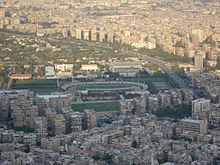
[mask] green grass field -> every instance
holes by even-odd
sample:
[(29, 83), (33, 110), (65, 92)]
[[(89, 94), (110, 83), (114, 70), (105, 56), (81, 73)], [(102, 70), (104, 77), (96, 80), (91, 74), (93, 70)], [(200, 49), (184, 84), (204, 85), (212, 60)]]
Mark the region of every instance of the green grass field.
[(102, 102), (100, 103), (88, 103), (76, 104), (72, 104), (72, 106), (71, 106), (74, 111), (79, 112), (84, 112), (84, 110), (89, 109), (93, 109), (97, 112), (113, 111), (120, 111), (120, 103), (118, 102)]
[(15, 80), (13, 84), (12, 85), (12, 89), (30, 89), (30, 90), (35, 92), (38, 93), (44, 93), (57, 92), (61, 91), (61, 90), (57, 88), (56, 80)]
[(102, 89), (109, 88), (107, 89), (116, 88), (124, 88), (131, 87), (131, 85), (127, 85), (117, 84), (119, 85), (115, 84), (116, 85), (110, 84), (102, 84), (98, 85), (88, 85), (80, 86), (76, 87), (76, 90), (80, 90), (95, 89)]
[(153, 82), (167, 82), (166, 80), (160, 77), (156, 77), (156, 76), (154, 77), (151, 76), (147, 77), (141, 77), (137, 78), (139, 77), (129, 78), (131, 77), (122, 79), (125, 81), (130, 81), (144, 83), (148, 85), (148, 91), (149, 91), (153, 94), (155, 94), (159, 92), (154, 86), (152, 83)]
[(16, 80), (16, 85), (53, 85), (51, 84), (56, 85), (56, 80), (46, 79), (42, 79), (40, 80)]
[(142, 77), (138, 78), (136, 77), (132, 78), (128, 77), (130, 78), (125, 78), (122, 80), (127, 81), (133, 82), (131, 81), (136, 82), (140, 82), (144, 83), (153, 82), (164, 82), (165, 80), (159, 77)]

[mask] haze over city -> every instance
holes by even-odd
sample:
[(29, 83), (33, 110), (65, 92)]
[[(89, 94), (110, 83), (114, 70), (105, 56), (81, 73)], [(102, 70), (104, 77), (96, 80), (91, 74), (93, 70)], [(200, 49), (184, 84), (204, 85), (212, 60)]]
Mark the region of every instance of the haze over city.
[(220, 165), (220, 4), (219, 0), (83, 0), (0, 0), (0, 165), (7, 165)]

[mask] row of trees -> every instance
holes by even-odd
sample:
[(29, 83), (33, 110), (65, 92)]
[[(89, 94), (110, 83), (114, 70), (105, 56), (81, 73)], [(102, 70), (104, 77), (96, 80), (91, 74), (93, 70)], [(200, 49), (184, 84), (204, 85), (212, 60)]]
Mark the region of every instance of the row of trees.
[(180, 119), (191, 116), (192, 114), (192, 108), (190, 104), (180, 104), (182, 105), (178, 105), (173, 107), (165, 107), (157, 109), (153, 114), (159, 117), (169, 117), (175, 119)]
[(4, 87), (6, 86), (8, 81), (9, 81), (8, 75), (9, 71), (9, 68), (5, 68), (5, 67), (0, 65), (0, 88), (1, 86)]
[(178, 63), (179, 62), (184, 63), (188, 63), (192, 61), (192, 59), (186, 56), (182, 57), (174, 54), (165, 52), (164, 52), (158, 45), (157, 48), (153, 49), (149, 49), (143, 48), (139, 49), (139, 52), (143, 54), (145, 54), (149, 56), (156, 57), (168, 62)]

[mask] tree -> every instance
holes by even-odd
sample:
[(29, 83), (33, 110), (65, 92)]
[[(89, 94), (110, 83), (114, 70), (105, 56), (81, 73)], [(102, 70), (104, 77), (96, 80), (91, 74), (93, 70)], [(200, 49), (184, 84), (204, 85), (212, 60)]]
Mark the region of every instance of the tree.
[(183, 105), (178, 105), (174, 107), (166, 107), (157, 109), (155, 112), (152, 113), (159, 117), (169, 117), (175, 119), (180, 119), (182, 118), (191, 116), (192, 113), (191, 106), (190, 104), (181, 104)]
[(41, 142), (39, 141), (37, 141), (36, 144), (37, 147), (40, 147), (41, 146)]
[(25, 69), (23, 65), (20, 64), (16, 66), (16, 72), (19, 73), (24, 73)]
[(218, 58), (217, 62), (216, 69), (220, 69), (220, 58)]
[(181, 68), (177, 65), (179, 64), (177, 64), (173, 66), (172, 69), (174, 72), (180, 75), (184, 75), (185, 73), (184, 68)]
[(131, 146), (134, 148), (138, 148), (138, 142), (134, 139)]
[(101, 158), (99, 154), (97, 153), (91, 157), (95, 160), (100, 160)]
[(30, 151), (30, 145), (25, 145), (24, 152), (29, 153)]
[(108, 154), (104, 154), (103, 158), (102, 158), (105, 162), (109, 164), (113, 164), (112, 155)]
[(39, 67), (38, 70), (38, 75), (43, 76), (44, 76), (45, 72), (45, 68), (43, 67)]
[(33, 133), (34, 131), (34, 129), (33, 128), (25, 127), (14, 127), (14, 130), (17, 131), (23, 131), (27, 133)]
[(190, 67), (187, 67), (187, 72), (190, 72)]
[(106, 73), (104, 74), (109, 76), (109, 79), (116, 80), (114, 79), (120, 78), (120, 76), (118, 72), (114, 73), (116, 72), (112, 72), (109, 71), (105, 72)]
[(143, 48), (139, 49), (139, 52), (142, 54), (147, 54), (148, 56), (157, 57), (165, 61), (177, 63), (180, 62), (187, 63), (191, 62), (191, 58), (187, 57), (183, 56), (185, 57), (183, 57), (170, 53), (168, 53), (163, 50), (158, 45), (157, 48), (153, 49), (149, 49)]

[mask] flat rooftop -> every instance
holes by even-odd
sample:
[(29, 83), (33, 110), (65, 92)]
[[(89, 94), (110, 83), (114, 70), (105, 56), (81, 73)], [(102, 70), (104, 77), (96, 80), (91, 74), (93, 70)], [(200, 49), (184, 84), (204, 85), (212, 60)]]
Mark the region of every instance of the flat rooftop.
[(132, 66), (141, 67), (141, 63), (137, 61), (130, 61), (126, 62), (112, 62), (112, 66), (116, 67), (120, 67), (121, 65), (121, 67), (125, 66), (129, 67), (127, 66)]
[(63, 97), (67, 97), (69, 95), (37, 95), (37, 97), (42, 98), (47, 100), (51, 98), (56, 98)]

